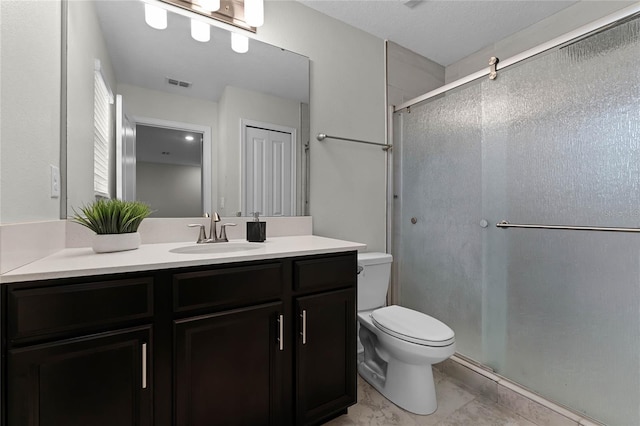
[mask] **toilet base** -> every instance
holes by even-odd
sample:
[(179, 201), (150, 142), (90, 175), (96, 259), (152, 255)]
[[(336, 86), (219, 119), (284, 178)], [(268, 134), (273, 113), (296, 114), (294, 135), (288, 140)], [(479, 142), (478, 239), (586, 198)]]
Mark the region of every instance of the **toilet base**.
[(437, 403), (432, 369), (431, 365), (412, 365), (400, 363), (391, 359), (387, 366), (386, 377), (380, 377), (362, 361), (358, 363), (358, 374), (390, 401), (404, 410), (420, 415), (432, 414), (437, 408)]

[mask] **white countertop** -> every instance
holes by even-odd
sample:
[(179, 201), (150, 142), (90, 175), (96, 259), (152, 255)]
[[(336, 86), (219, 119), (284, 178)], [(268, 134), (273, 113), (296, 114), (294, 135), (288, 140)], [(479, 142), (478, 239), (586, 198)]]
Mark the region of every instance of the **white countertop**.
[[(96, 254), (90, 247), (65, 249), (42, 259), (0, 275), (0, 283), (7, 283), (95, 275), (153, 270), (259, 260), (359, 250), (367, 248), (365, 244), (351, 242), (309, 235), (302, 236), (273, 237), (266, 240), (258, 249), (222, 253), (192, 254), (174, 253), (169, 251), (181, 247), (194, 246), (195, 242), (189, 242), (154, 244), (144, 244), (135, 250), (120, 252)], [(245, 243), (245, 240), (230, 240), (231, 243)], [(228, 243), (217, 243), (213, 245), (222, 245)]]

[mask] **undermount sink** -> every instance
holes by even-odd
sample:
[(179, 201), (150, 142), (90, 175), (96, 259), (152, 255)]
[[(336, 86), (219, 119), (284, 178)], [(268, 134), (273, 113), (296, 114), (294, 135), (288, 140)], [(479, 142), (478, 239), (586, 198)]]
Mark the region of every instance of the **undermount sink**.
[(180, 247), (169, 250), (171, 253), (186, 254), (207, 254), (226, 253), (244, 251), (252, 250), (261, 248), (264, 245), (259, 243), (239, 242), (227, 242), (223, 243), (206, 243)]

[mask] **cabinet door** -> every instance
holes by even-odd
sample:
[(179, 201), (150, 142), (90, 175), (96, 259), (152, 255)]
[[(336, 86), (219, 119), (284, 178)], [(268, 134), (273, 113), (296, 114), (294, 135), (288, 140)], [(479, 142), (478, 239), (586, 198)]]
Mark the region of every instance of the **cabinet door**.
[(340, 412), (356, 402), (356, 325), (355, 288), (328, 292), (299, 298), (297, 300), (298, 323), (296, 383), (297, 408), (296, 421), (297, 425), (315, 424), (320, 420)]
[(175, 388), (176, 426), (247, 425), (280, 425), (286, 423), (282, 409), (283, 397), (283, 366), (285, 347), (282, 302), (276, 302), (175, 321)]
[(152, 425), (151, 360), (151, 327), (147, 326), (10, 350), (8, 354), (8, 425), (15, 426), (114, 426), (143, 426)]

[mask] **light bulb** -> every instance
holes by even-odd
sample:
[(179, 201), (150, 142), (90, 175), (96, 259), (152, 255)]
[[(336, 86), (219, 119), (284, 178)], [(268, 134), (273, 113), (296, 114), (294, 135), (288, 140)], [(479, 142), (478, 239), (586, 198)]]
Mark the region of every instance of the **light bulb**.
[(163, 9), (151, 4), (145, 3), (145, 22), (153, 28), (161, 30), (167, 28), (167, 10)]
[(194, 40), (202, 42), (208, 42), (210, 39), (210, 27), (207, 23), (195, 19), (191, 19), (191, 35)]
[(208, 12), (210, 12), (217, 11), (220, 7), (220, 0), (200, 0), (199, 3), (202, 9)]
[(231, 42), (232, 50), (238, 53), (246, 53), (248, 50), (248, 46), (249, 40), (245, 35), (233, 32), (231, 34)]
[(249, 25), (253, 27), (261, 27), (264, 23), (264, 0), (245, 0), (244, 5), (244, 10), (245, 22)]

